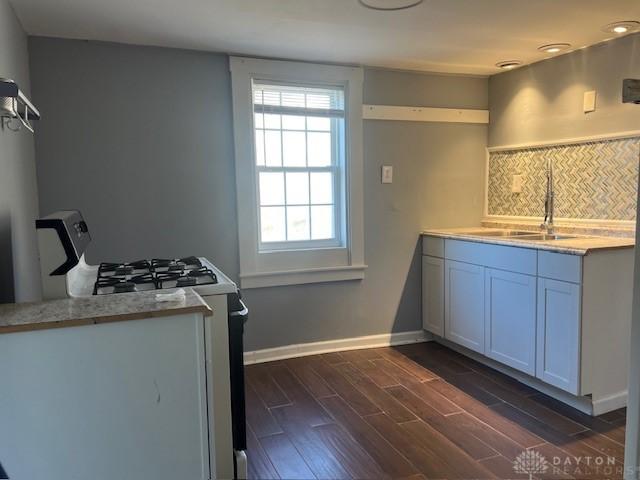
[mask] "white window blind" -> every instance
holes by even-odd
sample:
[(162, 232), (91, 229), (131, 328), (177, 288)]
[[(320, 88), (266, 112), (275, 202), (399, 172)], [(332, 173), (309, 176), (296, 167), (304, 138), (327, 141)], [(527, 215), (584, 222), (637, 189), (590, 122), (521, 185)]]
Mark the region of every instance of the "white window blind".
[(345, 239), (344, 187), (345, 143), (344, 120), (345, 116), (344, 91), (341, 87), (332, 88), (262, 82), (254, 80), (252, 85), (254, 122), (255, 157), (260, 251), (343, 246)]

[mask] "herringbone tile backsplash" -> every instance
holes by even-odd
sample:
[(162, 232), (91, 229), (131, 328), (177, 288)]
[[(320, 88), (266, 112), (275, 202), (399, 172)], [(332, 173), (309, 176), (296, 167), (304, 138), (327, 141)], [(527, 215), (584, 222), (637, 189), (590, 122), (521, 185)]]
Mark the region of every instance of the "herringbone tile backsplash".
[[(546, 187), (546, 173), (547, 159), (552, 158), (554, 164), (555, 214), (556, 218), (618, 220), (635, 220), (640, 148), (640, 137), (628, 139), (595, 141), (570, 145), (528, 148), (490, 153), (488, 179), (488, 215), (528, 216), (539, 217), (544, 216), (544, 202)], [(512, 175), (523, 175), (522, 193), (511, 193)]]

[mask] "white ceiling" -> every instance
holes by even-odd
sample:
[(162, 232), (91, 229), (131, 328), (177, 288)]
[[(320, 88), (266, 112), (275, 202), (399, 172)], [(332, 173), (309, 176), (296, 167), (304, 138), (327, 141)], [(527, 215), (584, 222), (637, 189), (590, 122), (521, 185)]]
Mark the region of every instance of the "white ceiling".
[(27, 33), (33, 35), (100, 40), (136, 44), (174, 47), (293, 59), (358, 64), (404, 69), (455, 73), (492, 74), (499, 70), (494, 66), (497, 61), (516, 59), (529, 63), (546, 58), (536, 47), (546, 43), (569, 42), (576, 48), (597, 43), (611, 37), (600, 28), (613, 21), (640, 20), (640, 0), (426, 0), (417, 7), (405, 11), (383, 12), (365, 9), (355, 0), (11, 0)]

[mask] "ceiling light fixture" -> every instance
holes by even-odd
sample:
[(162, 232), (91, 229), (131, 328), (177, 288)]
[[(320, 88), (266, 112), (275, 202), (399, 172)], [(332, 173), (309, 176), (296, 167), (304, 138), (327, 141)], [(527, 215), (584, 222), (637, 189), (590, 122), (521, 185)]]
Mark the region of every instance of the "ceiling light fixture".
[(640, 22), (633, 20), (623, 21), (616, 22), (609, 24), (602, 28), (603, 32), (612, 33), (620, 35), (627, 33), (633, 32), (640, 29)]
[(387, 11), (391, 11), (402, 10), (414, 7), (422, 3), (424, 0), (358, 0), (360, 4), (367, 8), (375, 10)]
[(572, 46), (568, 43), (555, 43), (553, 44), (549, 44), (538, 47), (539, 51), (551, 54), (553, 54), (568, 50)]
[(500, 68), (509, 70), (517, 67), (522, 65), (522, 61), (518, 60), (506, 60), (508, 61), (503, 61), (496, 63), (496, 66)]

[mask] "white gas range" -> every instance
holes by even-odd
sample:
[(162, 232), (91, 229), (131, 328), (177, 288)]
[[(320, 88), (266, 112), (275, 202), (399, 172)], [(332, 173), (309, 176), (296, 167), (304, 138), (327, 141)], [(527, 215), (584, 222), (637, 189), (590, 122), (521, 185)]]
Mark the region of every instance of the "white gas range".
[(192, 288), (212, 309), (214, 315), (205, 322), (207, 375), (209, 430), (214, 436), (210, 446), (210, 470), (213, 478), (247, 478), (243, 354), (243, 332), (248, 313), (236, 284), (204, 257), (190, 257), (174, 259), (149, 259), (126, 262), (104, 262), (98, 265), (88, 265), (83, 254), (91, 241), (89, 228), (78, 210), (56, 212), (36, 221), (44, 298), (85, 297), (95, 295), (114, 295), (127, 292), (183, 288)]

